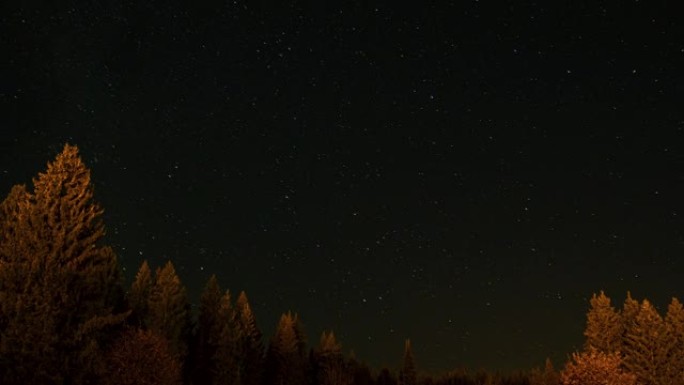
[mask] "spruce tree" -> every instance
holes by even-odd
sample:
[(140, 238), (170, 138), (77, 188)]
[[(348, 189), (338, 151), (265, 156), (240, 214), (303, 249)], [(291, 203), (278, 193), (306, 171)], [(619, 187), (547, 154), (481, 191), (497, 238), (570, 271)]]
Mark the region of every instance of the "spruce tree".
[(220, 329), (219, 327), (222, 292), (215, 275), (211, 275), (201, 295), (200, 300), (198, 320), (194, 348), (195, 352), (193, 360), (194, 364), (193, 375), (196, 384), (213, 384), (214, 362), (214, 358), (219, 340)]
[(143, 261), (135, 277), (127, 296), (128, 302), (131, 312), (130, 323), (139, 328), (148, 328), (149, 304), (150, 293), (153, 284), (151, 271), (147, 262), (148, 261)]
[(191, 327), (191, 319), (190, 308), (185, 288), (177, 275), (173, 265), (169, 260), (163, 268), (157, 268), (153, 284), (151, 288), (148, 304), (149, 312), (147, 319), (149, 329), (166, 338), (169, 342), (171, 350), (184, 363), (188, 352), (188, 343)]
[(319, 345), (315, 352), (315, 376), (318, 385), (343, 385), (350, 384), (353, 379), (353, 374), (348, 372), (344, 364), (344, 359), (341, 350), (341, 346), (336, 339), (332, 331), (328, 333), (324, 331), (321, 336)]
[(621, 347), (622, 323), (620, 315), (611, 305), (611, 300), (601, 291), (599, 295), (594, 294), (590, 301), (591, 307), (587, 314), (587, 319), (586, 328), (584, 334), (586, 338), (585, 345), (586, 349), (592, 347), (600, 351), (608, 353), (619, 351)]
[(648, 300), (644, 299), (631, 327), (625, 331), (624, 360), (624, 365), (630, 372), (635, 374), (640, 384), (647, 385), (665, 385), (664, 378), (665, 367), (667, 360), (666, 353), (662, 347), (662, 343), (665, 332), (665, 326), (662, 318)]
[(3, 235), (0, 239), (0, 296), (2, 303), (0, 342), (0, 376), (3, 384), (20, 383), (63, 383), (78, 384), (96, 381), (98, 372), (103, 369), (103, 346), (107, 341), (107, 334), (128, 316), (122, 312), (122, 293), (119, 270), (116, 257), (112, 249), (101, 244), (105, 231), (101, 218), (103, 210), (94, 202), (90, 173), (81, 160), (75, 146), (66, 145), (54, 161), (48, 163), (47, 170), (33, 179), (33, 189), (30, 193), (24, 187), (14, 187), (1, 209)]
[(308, 376), (306, 361), (307, 360), (306, 353), (302, 351), (302, 340), (303, 330), (297, 326), (298, 322), (298, 316), (289, 312), (282, 315), (279, 321), (275, 332), (270, 342), (267, 353), (267, 359), (265, 372), (267, 385), (280, 385), (284, 384), (301, 385), (306, 385)]
[(417, 374), (410, 339), (405, 340), (405, 346), (402, 366), (400, 371), (399, 380), (399, 385), (417, 385)]
[(240, 340), (238, 345), (240, 360), (241, 379), (244, 385), (260, 385), (262, 380), (263, 360), (264, 350), (261, 332), (257, 326), (256, 319), (253, 313), (246, 294), (243, 290), (239, 295), (236, 301), (236, 309)]
[(674, 385), (680, 385), (684, 384), (684, 308), (681, 302), (676, 298), (671, 299), (665, 319), (665, 334), (662, 340), (662, 347), (666, 350), (667, 358), (666, 371), (664, 375), (667, 383)]
[(242, 384), (241, 374), (239, 368), (239, 357), (238, 342), (240, 337), (240, 333), (237, 324), (235, 311), (232, 306), (230, 293), (227, 291), (221, 298), (217, 321), (218, 331), (216, 349), (213, 358), (213, 380), (212, 384), (221, 385), (238, 385)]

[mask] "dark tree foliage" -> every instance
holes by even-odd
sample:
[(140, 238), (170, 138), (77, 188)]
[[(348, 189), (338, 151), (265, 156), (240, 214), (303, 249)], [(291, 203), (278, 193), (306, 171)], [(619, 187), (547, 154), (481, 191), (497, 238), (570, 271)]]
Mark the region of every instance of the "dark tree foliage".
[(410, 340), (407, 339), (405, 342), (404, 355), (399, 377), (399, 385), (417, 385), (417, 375), (415, 363)]
[(238, 346), (239, 338), (239, 330), (237, 326), (236, 315), (235, 310), (232, 306), (230, 293), (227, 291), (221, 298), (218, 315), (217, 330), (217, 343), (212, 362), (213, 370), (213, 380), (212, 384), (217, 384), (234, 385), (241, 384), (241, 374), (239, 366), (240, 358), (240, 354)]
[(236, 312), (239, 331), (239, 336), (238, 347), (240, 359), (240, 365), (241, 381), (243, 385), (260, 385), (262, 380), (263, 362), (264, 349), (261, 332), (257, 324), (246, 294), (243, 290), (239, 295), (236, 301)]
[(190, 307), (187, 297), (186, 290), (176, 272), (173, 265), (169, 260), (163, 268), (157, 268), (150, 292), (148, 303), (147, 327), (151, 330), (166, 338), (169, 342), (172, 352), (178, 356), (182, 363), (186, 360), (188, 350), (188, 346), (191, 329), (191, 318)]
[(75, 146), (66, 145), (54, 161), (49, 163), (46, 171), (34, 178), (32, 192), (21, 186), (13, 188), (0, 210), (2, 234), (0, 244), (0, 379), (3, 384), (92, 383), (103, 368), (103, 349), (113, 329), (122, 324), (127, 315), (122, 312), (122, 293), (119, 270), (116, 257), (112, 249), (101, 244), (105, 229), (101, 220), (102, 210), (93, 200), (93, 189), (90, 179), (90, 172), (82, 162)]
[(147, 328), (149, 323), (149, 302), (150, 294), (153, 282), (152, 278), (152, 274), (147, 261), (143, 261), (127, 295), (128, 304), (131, 310), (131, 316), (129, 320), (129, 323), (136, 327)]
[(181, 364), (176, 355), (171, 352), (168, 342), (165, 338), (150, 330), (130, 329), (121, 334), (119, 338), (114, 344), (107, 357), (107, 370), (102, 377), (101, 383), (105, 385), (178, 385), (182, 384)]
[(265, 374), (264, 381), (265, 385), (279, 385), (283, 384), (302, 385), (308, 385), (309, 379), (308, 362), (305, 345), (304, 333), (298, 316), (289, 312), (282, 315), (269, 345), (266, 358)]
[(198, 320), (195, 336), (193, 363), (193, 378), (195, 383), (200, 384), (212, 384), (215, 371), (214, 359), (219, 341), (219, 336), (221, 331), (220, 324), (220, 314), (221, 302), (223, 294), (215, 275), (212, 275), (205, 286), (200, 298), (200, 302)]

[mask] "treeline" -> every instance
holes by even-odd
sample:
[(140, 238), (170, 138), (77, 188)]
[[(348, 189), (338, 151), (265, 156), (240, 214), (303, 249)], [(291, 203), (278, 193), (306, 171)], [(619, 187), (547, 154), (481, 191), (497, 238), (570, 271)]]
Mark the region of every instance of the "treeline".
[(146, 262), (141, 265), (131, 285), (125, 289), (115, 253), (102, 242), (104, 231), (101, 208), (94, 202), (90, 173), (81, 160), (76, 147), (68, 145), (35, 179), (31, 190), (22, 185), (13, 187), (0, 206), (0, 384), (70, 384), (317, 385), (503, 385), (683, 384), (684, 314), (680, 303), (674, 299), (665, 317), (661, 317), (647, 300), (640, 303), (628, 297), (622, 310), (615, 310), (603, 293), (592, 298), (587, 320), (585, 350), (571, 357), (562, 371), (557, 372), (548, 359), (543, 368), (506, 375), (483, 372), (454, 371), (437, 376), (419, 375), (410, 341), (406, 341), (399, 371), (373, 370), (352, 356), (345, 356), (332, 330), (325, 332), (311, 349), (301, 319), (296, 313), (286, 312), (279, 319), (274, 333), (266, 345), (244, 291), (234, 299), (230, 292), (221, 288), (215, 276), (209, 279), (202, 293), (196, 317), (192, 314), (185, 288), (170, 261), (153, 271)]

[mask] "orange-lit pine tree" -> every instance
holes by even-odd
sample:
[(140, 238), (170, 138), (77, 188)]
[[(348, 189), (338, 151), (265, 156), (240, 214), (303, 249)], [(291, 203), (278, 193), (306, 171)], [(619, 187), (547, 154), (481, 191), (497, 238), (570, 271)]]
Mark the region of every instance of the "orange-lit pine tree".
[(152, 276), (150, 268), (146, 260), (144, 261), (138, 271), (127, 295), (128, 303), (132, 313), (129, 322), (136, 327), (143, 328), (147, 328), (149, 312), (149, 303), (150, 293), (152, 286)]
[(592, 347), (598, 350), (606, 353), (619, 351), (621, 347), (621, 340), (623, 332), (620, 314), (611, 305), (611, 300), (601, 291), (599, 295), (594, 294), (590, 300), (590, 309), (587, 314), (587, 321), (584, 334), (586, 338), (585, 345), (588, 348)]
[(236, 301), (235, 308), (239, 332), (239, 341), (238, 346), (240, 361), (241, 381), (243, 385), (260, 385), (262, 380), (263, 362), (264, 349), (262, 339), (262, 334), (256, 323), (256, 319), (250, 305), (246, 294), (243, 290), (239, 295)]
[(68, 383), (77, 384), (94, 382), (103, 365), (102, 347), (108, 330), (124, 321), (127, 314), (120, 313), (123, 295), (116, 256), (111, 248), (100, 244), (105, 232), (101, 219), (103, 210), (93, 201), (93, 188), (90, 178), (90, 172), (82, 162), (75, 146), (66, 145), (61, 153), (33, 181), (33, 191), (29, 192), (24, 187), (14, 187), (2, 206), (2, 237), (0, 243), (0, 291), (2, 330), (0, 337), (0, 376), (4, 385), (15, 383)]
[(266, 385), (292, 384), (293, 385), (306, 385), (308, 381), (307, 361), (303, 332), (298, 316), (289, 312), (282, 315), (279, 321), (275, 332), (270, 342), (266, 356), (265, 379)]
[(173, 264), (169, 261), (161, 268), (157, 268), (155, 275), (148, 302), (149, 313), (147, 317), (149, 329), (166, 338), (169, 342), (172, 352), (178, 356), (181, 362), (185, 362), (188, 351), (188, 345), (191, 329), (191, 315), (186, 290), (176, 272)]

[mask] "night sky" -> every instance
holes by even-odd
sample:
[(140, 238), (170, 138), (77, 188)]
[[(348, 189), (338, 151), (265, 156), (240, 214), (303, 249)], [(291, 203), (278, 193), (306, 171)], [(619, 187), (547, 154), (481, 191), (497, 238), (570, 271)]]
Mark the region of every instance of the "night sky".
[(660, 1), (573, 1), (554, 6), (527, 1), (481, 1), (398, 3), (347, 2), (343, 6), (321, 2), (161, 1), (57, 2), (41, 6), (9, 1), (0, 4), (0, 191), (5, 196), (13, 184), (28, 183), (68, 142), (77, 145), (94, 178), (96, 198), (106, 210), (107, 241), (116, 249), (129, 282), (145, 258), (155, 267), (173, 260), (193, 302), (212, 272), (234, 293), (246, 290), (267, 339), (282, 311), (299, 311), (312, 344), (324, 329), (333, 329), (347, 350), (375, 367), (400, 365), (404, 339), (411, 337), (419, 369), (434, 371), (462, 367), (510, 370), (541, 365), (548, 355), (559, 365), (581, 343), (590, 294), (603, 289), (620, 304), (628, 291), (663, 308), (672, 296), (684, 299), (684, 30), (681, 15)]

